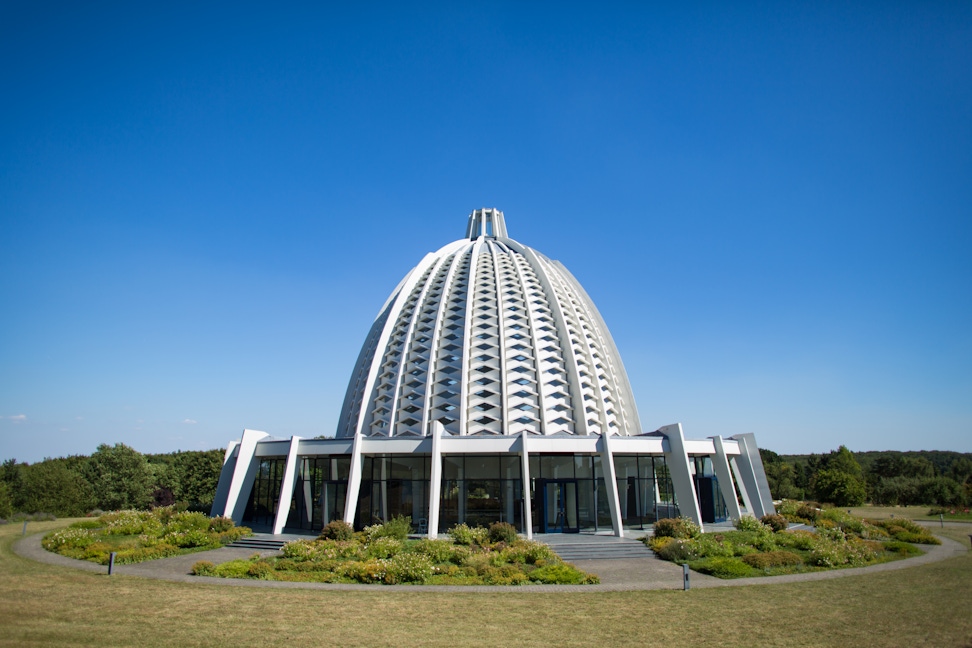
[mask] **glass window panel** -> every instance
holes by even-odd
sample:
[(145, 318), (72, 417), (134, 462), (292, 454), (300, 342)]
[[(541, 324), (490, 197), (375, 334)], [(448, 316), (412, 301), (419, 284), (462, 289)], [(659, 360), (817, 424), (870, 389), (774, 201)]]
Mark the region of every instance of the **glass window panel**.
[(466, 479), (498, 479), (500, 476), (500, 463), (498, 455), (467, 455), (465, 459)]
[(442, 469), (442, 478), (445, 480), (456, 480), (461, 478), (463, 473), (463, 457), (460, 455), (443, 455), (442, 460), (443, 464)]
[(521, 456), (517, 454), (518, 455), (502, 455), (500, 459), (501, 463), (501, 467), (502, 477), (508, 479), (517, 479), (521, 478), (522, 463)]
[(593, 464), (591, 455), (574, 455), (575, 471), (575, 476), (578, 478), (593, 478)]
[(553, 479), (574, 478), (574, 466), (573, 455), (569, 454), (546, 454), (541, 456), (541, 468), (543, 479)]
[(629, 477), (636, 477), (638, 473), (637, 462), (637, 456), (633, 455), (613, 455), (617, 480), (627, 479)]

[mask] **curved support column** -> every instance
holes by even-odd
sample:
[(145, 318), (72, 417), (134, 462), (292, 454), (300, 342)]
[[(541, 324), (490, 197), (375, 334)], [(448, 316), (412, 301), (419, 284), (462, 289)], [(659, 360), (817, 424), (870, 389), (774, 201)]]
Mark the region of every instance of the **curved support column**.
[(528, 448), (528, 432), (524, 430), (520, 434), (521, 444), (520, 452), (521, 456), (522, 478), (523, 486), (522, 490), (524, 499), (523, 504), (523, 514), (524, 528), (527, 539), (533, 539), (532, 512), (531, 487)]
[(734, 520), (738, 520), (741, 516), (741, 512), (733, 485), (733, 480), (724, 446), (722, 436), (714, 436), (712, 437), (715, 454), (712, 458), (714, 469), (718, 480), (720, 491), (727, 507), (729, 517)]
[(601, 449), (601, 460), (604, 480), (607, 493), (614, 535), (618, 537), (623, 537), (623, 528), (620, 504), (620, 499), (618, 494), (616, 472), (613, 459), (613, 453), (610, 446), (609, 436), (606, 431), (601, 434), (599, 442)]
[(446, 430), (440, 421), (432, 421), (432, 442), (429, 501), (429, 511), (427, 536), (433, 539), (437, 537), (439, 521), (442, 473), (441, 448), (441, 439)]
[(689, 460), (685, 446), (684, 435), (680, 423), (659, 427), (659, 431), (667, 437), (670, 451), (666, 456), (666, 462), (669, 468), (679, 510), (681, 515), (689, 518), (701, 527), (703, 526), (700, 509)]
[(269, 436), (266, 432), (250, 430), (244, 430), (239, 446), (236, 462), (228, 491), (224, 515), (231, 518), (238, 525), (242, 523), (242, 518), (248, 497), (251, 491), (256, 474), (258, 462), (255, 457), (256, 445), (260, 440)]
[(287, 457), (273, 529), (275, 535), (282, 533), (288, 518), (291, 506), (296, 474), (299, 463), (297, 456), (300, 437), (292, 435)]

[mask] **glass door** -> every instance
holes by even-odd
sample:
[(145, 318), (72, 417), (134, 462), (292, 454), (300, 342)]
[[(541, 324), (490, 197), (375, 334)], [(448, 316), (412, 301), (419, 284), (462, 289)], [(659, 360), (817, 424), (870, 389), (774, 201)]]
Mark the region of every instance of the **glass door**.
[(579, 523), (577, 489), (577, 479), (557, 479), (555, 480), (540, 480), (541, 499), (541, 533), (579, 533)]

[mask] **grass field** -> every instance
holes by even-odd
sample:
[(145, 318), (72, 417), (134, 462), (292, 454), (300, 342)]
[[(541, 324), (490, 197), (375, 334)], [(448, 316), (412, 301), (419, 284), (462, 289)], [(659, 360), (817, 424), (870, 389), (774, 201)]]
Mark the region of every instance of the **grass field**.
[[(812, 582), (678, 591), (560, 593), (487, 593), (287, 590), (176, 583), (90, 573), (28, 561), (12, 553), (11, 546), (20, 536), (21, 524), (0, 526), (0, 645), (157, 645), (161, 646), (258, 645), (429, 646), (897, 646), (972, 647), (972, 554), (909, 569)], [(972, 525), (952, 525), (941, 533), (967, 544)], [(54, 529), (69, 521), (30, 523), (28, 533)]]

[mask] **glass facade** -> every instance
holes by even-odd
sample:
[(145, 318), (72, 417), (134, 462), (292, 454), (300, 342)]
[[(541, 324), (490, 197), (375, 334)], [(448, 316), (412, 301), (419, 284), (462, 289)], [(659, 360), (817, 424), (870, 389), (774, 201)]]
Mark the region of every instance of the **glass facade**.
[(611, 529), (611, 519), (607, 493), (603, 488), (603, 474), (600, 455), (561, 454), (530, 454), (531, 501), (533, 532), (538, 533), (578, 533), (582, 531), (592, 532), (605, 527)]
[(664, 456), (658, 455), (625, 455), (614, 455), (615, 468), (622, 521), (624, 528), (645, 529), (659, 519), (678, 516), (679, 512), (669, 471)]
[(707, 456), (695, 456), (691, 458), (693, 462), (695, 488), (698, 500), (702, 522), (709, 523), (725, 521), (728, 517), (728, 509), (719, 487), (718, 479), (715, 474), (712, 459)]
[(356, 529), (390, 520), (399, 516), (411, 516), (414, 531), (424, 533), (427, 528), (429, 505), (429, 488), (431, 457), (427, 455), (377, 455), (363, 457), (363, 470), (354, 525)]
[(471, 526), (488, 526), (495, 522), (507, 522), (514, 525), (520, 533), (524, 531), (523, 520), (522, 471), (520, 455), (443, 455), (439, 521), (439, 532), (444, 532), (459, 523), (465, 523)]
[[(529, 455), (532, 524), (534, 533), (572, 533), (604, 531), (613, 528), (600, 454), (539, 453)], [(438, 532), (442, 533), (459, 523), (486, 527), (495, 522), (510, 522), (521, 534), (525, 529), (521, 456), (517, 454), (443, 455)], [(431, 459), (430, 455), (388, 454), (362, 457), (362, 476), (354, 522), (356, 530), (400, 516), (412, 517), (413, 531), (426, 534), (429, 514)], [(299, 459), (286, 529), (316, 531), (332, 520), (344, 519), (351, 459), (348, 455), (306, 456)], [(614, 458), (622, 526), (631, 529), (644, 529), (660, 518), (680, 515), (664, 455), (616, 454)], [(286, 461), (285, 457), (260, 458), (258, 470), (242, 521), (259, 529), (274, 525)], [(691, 457), (703, 522), (723, 521), (728, 517), (710, 457)]]
[(296, 479), (291, 508), (286, 525), (287, 527), (309, 530), (319, 530), (330, 521), (343, 519), (346, 501), (350, 459), (348, 455), (305, 457), (301, 459)]
[(259, 460), (259, 464), (251, 493), (243, 517), (243, 523), (256, 528), (273, 526), (280, 497), (280, 488), (286, 464), (286, 457), (267, 457)]

